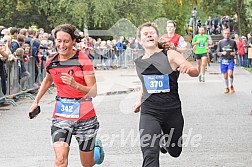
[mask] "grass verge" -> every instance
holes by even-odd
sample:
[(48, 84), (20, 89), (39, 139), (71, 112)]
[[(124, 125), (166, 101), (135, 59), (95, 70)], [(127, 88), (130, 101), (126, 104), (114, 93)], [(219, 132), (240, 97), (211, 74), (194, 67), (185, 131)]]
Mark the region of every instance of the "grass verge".
[(250, 72), (251, 74), (252, 72), (252, 68), (246, 68), (246, 70)]

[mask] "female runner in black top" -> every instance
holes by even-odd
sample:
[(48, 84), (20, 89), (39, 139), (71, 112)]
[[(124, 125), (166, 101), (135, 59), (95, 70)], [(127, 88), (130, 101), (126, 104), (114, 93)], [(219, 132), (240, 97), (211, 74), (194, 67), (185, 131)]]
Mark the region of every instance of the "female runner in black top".
[(134, 112), (139, 112), (141, 107), (139, 128), (141, 149), (143, 154), (143, 167), (159, 167), (159, 154), (160, 150), (164, 153), (168, 152), (173, 157), (178, 157), (182, 150), (182, 140), (181, 140), (184, 122), (181, 110), (181, 103), (178, 92), (178, 85), (177, 81), (178, 77), (178, 73), (187, 74), (192, 77), (198, 77), (198, 70), (179, 53), (175, 50), (167, 50), (158, 48), (159, 33), (157, 27), (151, 23), (145, 23), (138, 28), (138, 36), (140, 44), (144, 47), (145, 51), (144, 55), (135, 60), (137, 73), (142, 83), (142, 88), (140, 96), (133, 107)]

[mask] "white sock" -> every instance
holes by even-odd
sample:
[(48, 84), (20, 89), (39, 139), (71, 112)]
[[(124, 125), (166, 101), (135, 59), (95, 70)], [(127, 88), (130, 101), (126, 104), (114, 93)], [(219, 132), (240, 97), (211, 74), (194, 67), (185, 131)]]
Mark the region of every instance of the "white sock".
[(233, 78), (230, 78), (230, 85), (233, 86)]
[(228, 79), (225, 79), (226, 88), (229, 88), (229, 83)]

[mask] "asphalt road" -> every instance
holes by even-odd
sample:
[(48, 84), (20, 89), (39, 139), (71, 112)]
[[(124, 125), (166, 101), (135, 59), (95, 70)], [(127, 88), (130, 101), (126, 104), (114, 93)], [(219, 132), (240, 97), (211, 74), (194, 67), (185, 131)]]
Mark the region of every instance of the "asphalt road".
[[(184, 148), (180, 158), (173, 158), (166, 154), (160, 155), (160, 166), (165, 167), (252, 167), (252, 115), (250, 115), (252, 107), (251, 98), (252, 100), (252, 75), (243, 69), (235, 68), (235, 75), (234, 86), (237, 91), (233, 94), (224, 94), (224, 83), (222, 75), (220, 73), (218, 64), (211, 64), (207, 71), (205, 83), (199, 83), (197, 78), (191, 78), (186, 75), (181, 75), (179, 81), (179, 88), (185, 122), (184, 133)], [(96, 71), (99, 95), (94, 100), (95, 107), (100, 124), (100, 128), (98, 136), (103, 142), (104, 148), (106, 153), (104, 163), (99, 166), (116, 167), (140, 167), (142, 160), (138, 137), (138, 128), (139, 114), (132, 113), (132, 106), (138, 95), (137, 89), (140, 84), (134, 69), (119, 69), (108, 71)], [(42, 112), (36, 119), (32, 120), (28, 119), (27, 111), (32, 102), (30, 98), (24, 98), (17, 102), (17, 107), (11, 106), (0, 108), (0, 167), (44, 167), (53, 166), (54, 156), (51, 140), (50, 132), (51, 118), (55, 94), (51, 94), (47, 93), (43, 98), (40, 105)], [(69, 167), (80, 167), (77, 141), (72, 140), (71, 148), (69, 158)], [(51, 92), (56, 93), (53, 87)]]

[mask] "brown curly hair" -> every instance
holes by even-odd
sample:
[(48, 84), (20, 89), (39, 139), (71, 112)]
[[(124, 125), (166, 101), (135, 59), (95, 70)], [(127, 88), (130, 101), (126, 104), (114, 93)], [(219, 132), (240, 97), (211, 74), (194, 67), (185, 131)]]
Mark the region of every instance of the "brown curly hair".
[(81, 40), (83, 37), (84, 36), (80, 36), (79, 32), (80, 32), (74, 25), (70, 24), (64, 24), (57, 26), (54, 30), (54, 35), (55, 39), (56, 37), (57, 32), (62, 31), (68, 33), (71, 37), (73, 41), (75, 39), (77, 43), (81, 42)]

